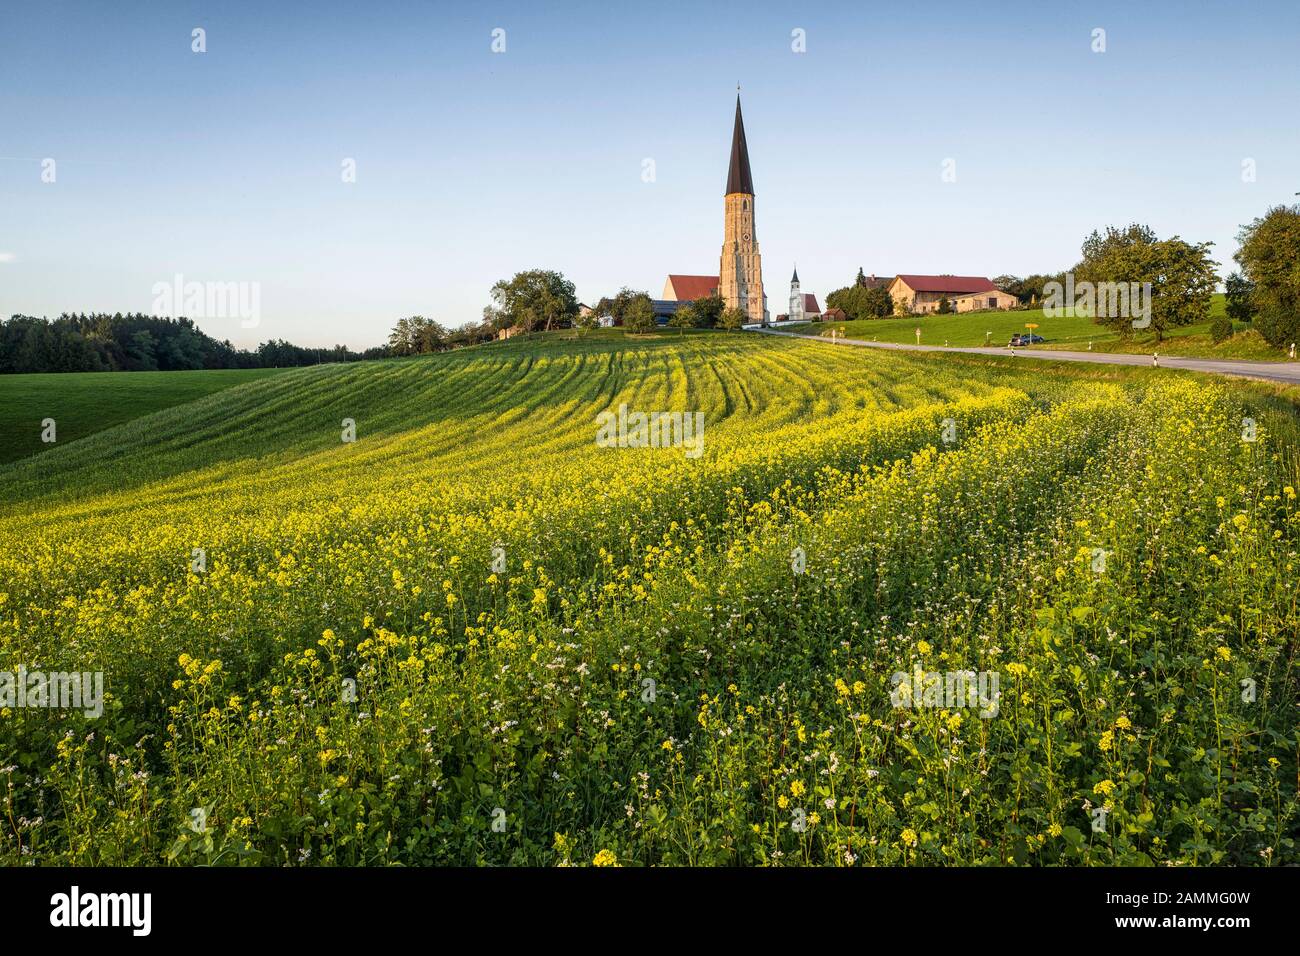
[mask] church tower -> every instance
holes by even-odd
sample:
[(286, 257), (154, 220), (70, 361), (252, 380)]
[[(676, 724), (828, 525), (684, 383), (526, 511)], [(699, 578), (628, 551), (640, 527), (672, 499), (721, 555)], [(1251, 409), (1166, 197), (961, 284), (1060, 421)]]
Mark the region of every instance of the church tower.
[(745, 313), (747, 323), (769, 324), (761, 272), (761, 260), (754, 224), (754, 192), (740, 103), (739, 94), (737, 98), (730, 162), (725, 197), (724, 241), (721, 254), (719, 291), (728, 307), (736, 307)]
[(804, 321), (806, 317), (803, 294), (802, 295), (796, 266), (791, 282), (788, 316), (789, 321)]

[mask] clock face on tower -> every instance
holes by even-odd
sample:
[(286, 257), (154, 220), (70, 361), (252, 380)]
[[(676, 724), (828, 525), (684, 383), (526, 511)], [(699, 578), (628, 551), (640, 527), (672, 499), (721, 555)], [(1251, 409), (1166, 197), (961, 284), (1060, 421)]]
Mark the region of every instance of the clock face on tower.
[(750, 241), (750, 234), (748, 233), (744, 233), (742, 237), (743, 241), (747, 242)]

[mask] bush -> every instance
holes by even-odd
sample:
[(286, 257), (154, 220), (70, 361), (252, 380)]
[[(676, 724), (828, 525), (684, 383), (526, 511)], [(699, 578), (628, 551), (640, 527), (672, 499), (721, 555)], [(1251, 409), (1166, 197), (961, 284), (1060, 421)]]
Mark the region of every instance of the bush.
[(627, 332), (635, 334), (645, 334), (653, 331), (655, 327), (655, 321), (653, 309), (648, 296), (638, 296), (630, 302), (624, 315), (624, 327)]
[(1259, 309), (1252, 325), (1270, 345), (1279, 348), (1285, 348), (1300, 339), (1300, 313), (1277, 304), (1267, 304)]
[(1210, 326), (1210, 334), (1213, 342), (1217, 344), (1225, 341), (1233, 335), (1233, 328), (1232, 321), (1225, 316), (1218, 316), (1212, 322)]
[(725, 308), (720, 317), (718, 324), (722, 329), (733, 330), (737, 330), (741, 329), (744, 323), (745, 317), (744, 313), (739, 309), (735, 307)]
[(1255, 312), (1255, 307), (1252, 300), (1255, 288), (1254, 283), (1240, 274), (1234, 272), (1228, 276), (1225, 282), (1225, 310), (1229, 318), (1238, 321), (1249, 322), (1253, 319)]

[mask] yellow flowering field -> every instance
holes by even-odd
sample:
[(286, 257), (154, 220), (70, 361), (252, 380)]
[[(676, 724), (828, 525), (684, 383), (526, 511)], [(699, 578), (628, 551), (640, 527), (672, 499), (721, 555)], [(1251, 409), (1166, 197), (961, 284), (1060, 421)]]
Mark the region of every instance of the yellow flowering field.
[[(0, 673), (102, 673), (102, 711), (22, 702), (0, 707), (0, 861), (6, 864), (431, 865), (1053, 865), (1297, 863), (1299, 435), (1293, 406), (1256, 388), (1163, 372), (1100, 370), (846, 349), (737, 333), (630, 339), (613, 333), (491, 346), (431, 357), (303, 368), (234, 387), (0, 467)], [(705, 438), (698, 458), (677, 447), (606, 447), (597, 441), (597, 416), (620, 408), (702, 413)]]

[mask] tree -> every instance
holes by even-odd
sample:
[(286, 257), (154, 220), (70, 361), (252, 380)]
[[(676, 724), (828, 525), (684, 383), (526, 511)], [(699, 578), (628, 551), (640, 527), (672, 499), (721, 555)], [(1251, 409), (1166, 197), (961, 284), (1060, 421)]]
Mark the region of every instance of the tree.
[[(1105, 237), (1095, 232), (1084, 244), (1084, 260), (1075, 269), (1077, 277), (1095, 283), (1127, 283), (1134, 289), (1150, 284), (1150, 327), (1159, 343), (1168, 329), (1203, 321), (1208, 318), (1211, 298), (1217, 284), (1216, 263), (1209, 257), (1210, 243), (1191, 244), (1176, 236), (1160, 242), (1147, 227), (1133, 225), (1122, 231), (1108, 227)], [(1093, 321), (1114, 328), (1123, 335), (1130, 334), (1136, 309), (1097, 310), (1112, 314), (1097, 315)]]
[(653, 309), (649, 296), (643, 293), (634, 297), (628, 304), (624, 310), (623, 323), (625, 330), (634, 334), (646, 334), (652, 332), (655, 327), (655, 321)]
[(625, 325), (626, 313), (632, 302), (643, 296), (648, 302), (650, 298), (647, 292), (634, 290), (624, 287), (612, 298), (602, 298), (597, 306), (597, 311), (604, 315), (608, 315), (616, 326)]
[(830, 292), (826, 299), (827, 309), (841, 309), (851, 319), (865, 319), (889, 316), (893, 311), (893, 301), (884, 287), (868, 288), (864, 282)]
[(388, 344), (390, 353), (395, 356), (411, 355), (414, 349), (413, 340), (413, 332), (410, 318), (400, 318), (388, 336)]
[(945, 294), (942, 294), (937, 307), (937, 314), (951, 314), (953, 310), (951, 302)]
[(440, 351), (447, 347), (448, 331), (437, 322), (420, 316), (413, 316), (409, 321), (412, 351), (416, 354), (425, 354)]
[(524, 331), (547, 330), (572, 322), (577, 316), (579, 308), (574, 285), (559, 272), (545, 270), (528, 270), (517, 274), (508, 280), (500, 280), (492, 287), (491, 294), (499, 315), (507, 319), (509, 325), (520, 326)]
[(1232, 321), (1225, 315), (1215, 316), (1211, 324), (1209, 329), (1212, 341), (1216, 344), (1223, 342), (1232, 336), (1233, 332), (1233, 328)]
[(715, 291), (712, 295), (696, 299), (691, 304), (697, 328), (712, 328), (716, 327), (725, 308), (725, 301), (720, 294)]
[(699, 323), (699, 318), (691, 302), (687, 302), (680, 305), (668, 320), (668, 325), (679, 330), (684, 335), (685, 329), (697, 327)]
[(158, 370), (154, 353), (155, 343), (154, 337), (148, 329), (140, 329), (130, 337), (127, 352), (128, 370), (139, 371), (149, 371)]
[(729, 307), (724, 309), (719, 319), (719, 327), (728, 330), (738, 330), (742, 328), (745, 323), (745, 313), (736, 307)]
[(1265, 215), (1242, 227), (1238, 235), (1240, 247), (1234, 257), (1253, 286), (1249, 301), (1255, 310), (1254, 328), (1273, 346), (1284, 347), (1300, 338), (1300, 205), (1281, 205), (1268, 209)]
[(1256, 285), (1238, 272), (1234, 272), (1225, 279), (1225, 310), (1228, 317), (1237, 321), (1250, 322), (1256, 311), (1252, 298)]
[(879, 286), (867, 290), (864, 299), (865, 317), (873, 317), (880, 318), (887, 317), (893, 313), (894, 303), (886, 287)]
[(1091, 278), (1080, 274), (1087, 271), (1094, 263), (1101, 262), (1114, 251), (1130, 248), (1136, 245), (1151, 245), (1158, 241), (1156, 234), (1149, 226), (1133, 223), (1123, 229), (1107, 226), (1104, 235), (1095, 230), (1084, 242), (1081, 248), (1082, 260), (1075, 270), (1077, 278)]
[(828, 294), (825, 301), (827, 309), (841, 309), (851, 319), (867, 318), (866, 295), (869, 291), (864, 284), (855, 284), (851, 286), (835, 290)]

